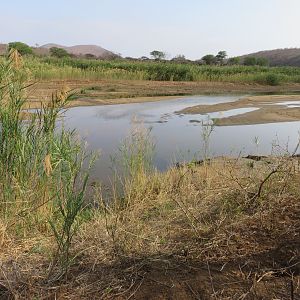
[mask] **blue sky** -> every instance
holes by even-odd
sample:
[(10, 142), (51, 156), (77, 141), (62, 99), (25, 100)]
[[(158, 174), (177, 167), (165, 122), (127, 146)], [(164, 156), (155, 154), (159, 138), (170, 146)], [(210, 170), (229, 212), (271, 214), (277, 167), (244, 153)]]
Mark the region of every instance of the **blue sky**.
[(23, 41), (31, 45), (37, 44), (41, 45), (50, 42), (67, 45), (82, 44), (96, 44), (125, 56), (137, 56), (147, 55), (154, 49), (162, 50), (168, 53), (170, 57), (180, 54), (184, 54), (189, 58), (199, 58), (208, 53), (215, 53), (221, 50), (226, 50), (230, 56), (248, 53), (255, 51), (278, 48), (300, 47), (300, 35), (298, 31), (300, 27), (300, 0), (151, 0), (52, 0), (48, 1), (28, 0), (0, 0), (0, 43), (12, 41)]

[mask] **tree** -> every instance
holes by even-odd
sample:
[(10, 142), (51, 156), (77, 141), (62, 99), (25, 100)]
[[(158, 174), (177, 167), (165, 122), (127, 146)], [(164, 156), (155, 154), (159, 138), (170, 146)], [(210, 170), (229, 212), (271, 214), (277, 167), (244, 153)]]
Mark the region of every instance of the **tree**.
[(239, 65), (240, 63), (240, 57), (233, 57), (229, 59), (228, 62), (229, 65)]
[(165, 59), (166, 55), (164, 52), (156, 50), (152, 50), (154, 51), (150, 52), (150, 54), (154, 59), (158, 60)]
[(269, 62), (267, 58), (259, 57), (256, 59), (256, 64), (260, 66), (268, 66), (269, 64)]
[(257, 62), (256, 58), (252, 56), (247, 56), (249, 57), (245, 57), (244, 60), (243, 64), (247, 66), (254, 66), (258, 63)]
[(227, 55), (227, 52), (225, 51), (219, 51), (215, 58), (216, 58), (216, 61), (221, 64), (223, 64), (225, 59), (226, 59)]
[(21, 55), (29, 55), (33, 54), (33, 51), (31, 47), (24, 43), (20, 42), (12, 42), (8, 44), (8, 50), (14, 49), (18, 51)]
[(181, 54), (179, 55), (178, 55), (171, 59), (172, 61), (179, 62), (186, 62), (187, 61), (185, 56)]
[(149, 59), (149, 58), (145, 56), (143, 56), (139, 58), (139, 60), (144, 61), (150, 60)]
[(211, 65), (216, 63), (216, 57), (214, 55), (210, 54), (204, 56), (203, 55), (202, 60), (206, 63), (204, 64)]
[(51, 47), (49, 51), (50, 51), (50, 55), (58, 58), (68, 57), (70, 56), (68, 52), (64, 49), (56, 47)]
[(269, 64), (269, 62), (267, 58), (260, 57), (248, 56), (249, 57), (245, 57), (244, 61), (244, 65), (253, 66), (255, 65), (260, 66), (268, 66)]

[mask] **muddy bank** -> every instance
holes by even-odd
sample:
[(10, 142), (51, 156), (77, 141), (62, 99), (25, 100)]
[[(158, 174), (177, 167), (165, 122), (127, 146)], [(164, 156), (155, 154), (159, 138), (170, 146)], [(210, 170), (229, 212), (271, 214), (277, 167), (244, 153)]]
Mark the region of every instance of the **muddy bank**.
[[(216, 105), (201, 105), (190, 107), (178, 112), (178, 113), (189, 114), (207, 114), (217, 112), (227, 111), (235, 109), (250, 108), (256, 108), (256, 110), (228, 117), (221, 118), (216, 120), (216, 125), (222, 126), (231, 125), (244, 125), (259, 124), (279, 122), (283, 122), (300, 121), (300, 106), (298, 102), (300, 101), (300, 95), (268, 95), (266, 96), (253, 96), (242, 98), (235, 102), (215, 104)], [(295, 103), (295, 105), (291, 104)]]

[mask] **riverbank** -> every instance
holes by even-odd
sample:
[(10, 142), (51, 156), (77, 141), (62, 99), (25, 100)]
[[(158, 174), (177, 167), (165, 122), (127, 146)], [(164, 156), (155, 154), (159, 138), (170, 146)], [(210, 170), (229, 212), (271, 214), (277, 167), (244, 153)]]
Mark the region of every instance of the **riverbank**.
[(101, 80), (95, 81), (63, 80), (59, 81), (52, 80), (34, 83), (28, 90), (28, 97), (27, 106), (31, 108), (39, 108), (42, 102), (49, 102), (53, 93), (59, 90), (66, 89), (71, 91), (74, 95), (73, 100), (68, 105), (72, 107), (78, 106), (101, 105), (120, 104), (135, 103), (166, 100), (183, 96), (206, 94), (234, 94), (257, 93), (290, 93), (300, 91), (300, 84), (286, 84), (278, 86), (271, 86), (255, 84), (243, 84), (220, 82), (183, 82), (161, 81), (123, 80)]
[(55, 250), (54, 237), (34, 228), (23, 238), (12, 235), (11, 229), (2, 221), (0, 229), (1, 260), (0, 287), (0, 296), (14, 297), (19, 299), (40, 298), (75, 299), (240, 299), (246, 295), (250, 299), (286, 299), (299, 294), (300, 232), (299, 171), (298, 158), (267, 158), (242, 159), (219, 158), (199, 164), (187, 164), (163, 173), (154, 172), (148, 173), (141, 170), (130, 180), (125, 182), (123, 198), (112, 198), (110, 207), (105, 206), (99, 193), (95, 199), (98, 208), (88, 212), (74, 241), (72, 248), (73, 260), (67, 276), (55, 281), (48, 277), (51, 260), (48, 255)]
[(231, 110), (235, 109), (252, 108), (255, 110), (249, 112), (243, 113), (228, 117), (220, 118), (216, 120), (216, 125), (219, 126), (242, 125), (260, 124), (280, 122), (285, 122), (300, 121), (300, 107), (299, 103), (300, 99), (300, 95), (265, 95), (263, 96), (256, 96), (244, 97), (237, 101), (212, 105), (199, 105), (187, 108), (180, 111), (177, 113), (190, 114), (206, 114)]
[[(153, 142), (147, 131), (137, 128), (117, 148), (119, 153), (115, 156), (108, 150), (114, 175), (108, 190), (100, 178), (91, 178), (97, 155), (90, 155), (74, 128), (80, 126), (61, 126), (61, 131), (55, 127), (68, 100), (75, 101), (77, 93), (69, 99), (66, 88), (52, 97), (50, 104), (40, 113), (28, 115), (28, 120), (24, 123), (22, 113), (28, 82), (17, 55), (13, 55), (1, 67), (0, 85), (2, 89), (0, 96), (1, 136), (0, 155), (0, 299), (179, 299), (245, 299), (283, 299), (288, 295), (293, 300), (299, 293), (299, 243), (300, 227), (299, 182), (300, 178), (299, 157), (288, 153), (286, 147), (278, 149), (282, 156), (275, 157), (221, 158), (176, 165), (164, 172), (159, 172), (153, 165), (154, 151)], [(122, 130), (125, 124), (115, 127), (94, 126), (91, 122), (93, 128), (111, 136), (112, 131)], [(91, 114), (84, 117), (83, 108), (78, 108), (79, 120), (89, 123)], [(210, 153), (207, 146), (204, 157)], [(85, 88), (79, 92), (85, 96)]]

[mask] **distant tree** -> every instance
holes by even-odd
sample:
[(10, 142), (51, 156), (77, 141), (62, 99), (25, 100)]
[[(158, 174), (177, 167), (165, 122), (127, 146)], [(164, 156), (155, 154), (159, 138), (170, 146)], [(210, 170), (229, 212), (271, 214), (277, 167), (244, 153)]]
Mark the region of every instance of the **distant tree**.
[(136, 60), (136, 58), (127, 56), (126, 58), (125, 56), (125, 60), (134, 61)]
[(204, 60), (200, 59), (197, 59), (192, 62), (197, 65), (201, 65), (205, 64)]
[(255, 65), (260, 66), (268, 66), (269, 64), (269, 62), (267, 58), (259, 57), (255, 58), (257, 57), (250, 56), (249, 57), (245, 57), (244, 61), (244, 65), (253, 66)]
[(121, 54), (111, 53), (113, 52), (107, 52), (109, 53), (104, 53), (106, 54), (102, 55), (100, 59), (103, 60), (110, 60), (108, 61), (112, 60), (121, 59), (121, 57), (122, 59)]
[(257, 62), (256, 58), (252, 56), (247, 56), (249, 57), (245, 57), (244, 60), (243, 64), (247, 66), (254, 66), (258, 63)]
[(144, 61), (149, 60), (149, 58), (145, 56), (143, 56), (138, 59)]
[(240, 61), (240, 57), (231, 57), (233, 58), (229, 58), (228, 63), (230, 65), (239, 65), (241, 60)]
[(150, 52), (150, 54), (154, 59), (158, 60), (165, 59), (166, 55), (164, 52), (156, 50), (152, 50), (154, 51)]
[(181, 54), (178, 55), (171, 59), (172, 61), (181, 62), (186, 62), (187, 61), (185, 56)]
[(259, 57), (256, 59), (256, 65), (263, 66), (268, 66), (269, 64), (269, 62), (267, 58)]
[(20, 42), (12, 42), (8, 44), (8, 50), (15, 49), (22, 55), (29, 55), (33, 54), (33, 51), (31, 47), (24, 43)]
[(202, 59), (205, 63), (205, 64), (210, 65), (212, 65), (216, 63), (216, 57), (214, 55), (210, 54), (203, 56)]
[(227, 52), (225, 51), (219, 51), (215, 58), (216, 58), (216, 62), (220, 64), (223, 64), (225, 59), (227, 58)]
[(56, 47), (51, 47), (49, 51), (50, 51), (50, 55), (58, 58), (68, 57), (70, 56), (68, 52), (64, 49)]

